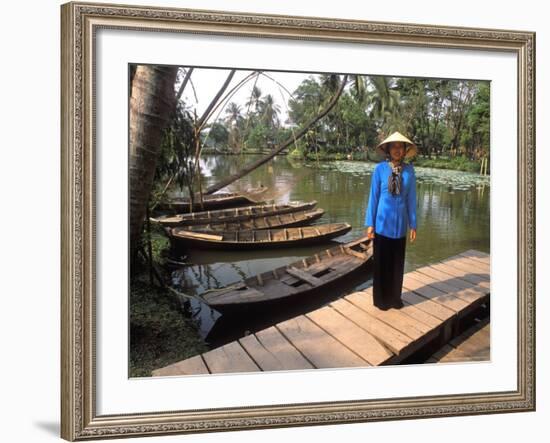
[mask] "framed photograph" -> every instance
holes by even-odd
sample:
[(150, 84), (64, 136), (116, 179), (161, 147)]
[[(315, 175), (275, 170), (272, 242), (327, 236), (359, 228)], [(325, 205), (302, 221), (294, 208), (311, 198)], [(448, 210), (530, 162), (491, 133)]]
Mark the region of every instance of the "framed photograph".
[(93, 439), (531, 411), (535, 410), (535, 32), (488, 29), (248, 13), (70, 2), (61, 6), (62, 162), (61, 436), (69, 441)]

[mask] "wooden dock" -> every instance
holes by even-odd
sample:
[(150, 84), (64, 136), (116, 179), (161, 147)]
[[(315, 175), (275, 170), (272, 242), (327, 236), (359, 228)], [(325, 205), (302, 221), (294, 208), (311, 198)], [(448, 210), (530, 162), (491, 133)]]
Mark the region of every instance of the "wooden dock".
[[(405, 307), (381, 311), (372, 304), (372, 287), (342, 297), (320, 308), (269, 327), (207, 352), (153, 371), (153, 376), (164, 376), (240, 372), (247, 372), (344, 367), (361, 367), (394, 364), (398, 364), (416, 353), (429, 347), (441, 348), (462, 333), (466, 322), (470, 322), (478, 309), (489, 302), (490, 286), (490, 258), (488, 254), (474, 250), (468, 250), (453, 257), (421, 267), (404, 275), (402, 297)], [(448, 345), (458, 350), (458, 342), (454, 342), (456, 346)], [(438, 361), (436, 355), (431, 361)]]
[(453, 362), (476, 361), (490, 361), (490, 322), (488, 317), (483, 319), (477, 319), (476, 323), (460, 335), (452, 340), (441, 348), (428, 359), (425, 363), (440, 363)]

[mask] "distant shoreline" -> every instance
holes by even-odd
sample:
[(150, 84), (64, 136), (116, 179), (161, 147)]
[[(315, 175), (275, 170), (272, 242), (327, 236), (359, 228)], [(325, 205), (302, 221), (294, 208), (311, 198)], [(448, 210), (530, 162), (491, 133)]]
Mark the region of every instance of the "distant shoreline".
[[(412, 161), (413, 165), (421, 167), (427, 167), (439, 169), (444, 169), (475, 173), (480, 173), (481, 161), (471, 160), (463, 156), (457, 156), (452, 158), (446, 157), (435, 157), (417, 156)], [(365, 152), (361, 151), (353, 154), (349, 159), (348, 154), (340, 153), (333, 153), (327, 154), (319, 153), (318, 158), (314, 152), (307, 155), (306, 161), (311, 162), (320, 161), (324, 162), (333, 161), (344, 161), (346, 160), (355, 161), (379, 162), (383, 159), (370, 159)], [(261, 155), (267, 155), (270, 151), (248, 151), (244, 153), (222, 152), (211, 149), (204, 148), (202, 152), (205, 155), (218, 155), (237, 156), (242, 155), (246, 156)], [(276, 156), (289, 156), (297, 160), (304, 160), (301, 156), (286, 150)], [(486, 175), (490, 175), (490, 170), (488, 170)]]

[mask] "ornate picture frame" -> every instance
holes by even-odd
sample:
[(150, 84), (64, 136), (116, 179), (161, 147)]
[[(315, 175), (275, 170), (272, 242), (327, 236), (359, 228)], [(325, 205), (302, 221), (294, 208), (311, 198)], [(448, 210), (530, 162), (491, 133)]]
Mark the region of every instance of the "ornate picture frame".
[[(70, 441), (113, 437), (205, 432), (418, 418), (535, 411), (535, 32), (351, 20), (184, 9), (70, 2), (61, 6), (61, 80), (62, 84), (61, 109), (62, 170), (61, 181), (61, 263), (62, 267), (61, 330), (61, 436)], [(517, 390), (384, 399), (355, 400), (242, 407), (230, 407), (144, 413), (97, 414), (96, 379), (96, 251), (97, 245), (95, 217), (96, 206), (95, 127), (95, 76), (96, 32), (100, 29), (253, 37), (405, 46), (441, 49), (470, 49), (512, 53), (517, 57), (518, 166), (517, 175), (517, 252)]]

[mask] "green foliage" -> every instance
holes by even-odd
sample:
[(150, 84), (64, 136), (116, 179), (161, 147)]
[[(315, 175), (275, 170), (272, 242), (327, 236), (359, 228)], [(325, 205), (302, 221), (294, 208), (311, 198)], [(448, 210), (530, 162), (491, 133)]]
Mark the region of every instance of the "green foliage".
[(152, 370), (193, 356), (208, 351), (208, 347), (198, 332), (198, 326), (192, 318), (186, 317), (179, 302), (173, 294), (151, 285), (146, 281), (145, 274), (132, 279), (130, 287), (130, 377), (138, 377), (151, 376)]
[(470, 172), (479, 173), (480, 169), (480, 163), (477, 161), (473, 161), (464, 156), (457, 156), (452, 158), (438, 158), (434, 159), (419, 157), (415, 159), (414, 163), (416, 166), (436, 168), (443, 169), (449, 169)]

